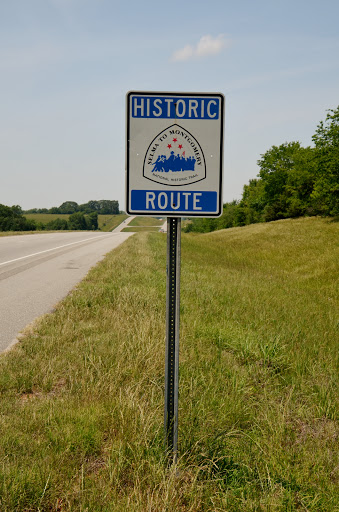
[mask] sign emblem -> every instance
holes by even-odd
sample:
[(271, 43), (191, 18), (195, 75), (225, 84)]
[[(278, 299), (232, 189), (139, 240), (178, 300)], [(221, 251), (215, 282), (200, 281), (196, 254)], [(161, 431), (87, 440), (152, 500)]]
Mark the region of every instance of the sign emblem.
[(152, 181), (167, 186), (182, 186), (198, 182), (206, 178), (206, 167), (205, 158), (201, 147), (199, 143), (192, 134), (182, 127), (177, 124), (173, 124), (161, 132), (153, 139), (148, 148), (145, 156), (143, 168), (143, 176)]

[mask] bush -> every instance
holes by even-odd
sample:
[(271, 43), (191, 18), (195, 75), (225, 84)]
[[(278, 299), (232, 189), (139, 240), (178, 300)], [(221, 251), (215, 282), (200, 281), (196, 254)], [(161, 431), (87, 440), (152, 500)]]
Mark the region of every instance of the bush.
[(0, 231), (35, 231), (37, 228), (35, 221), (26, 219), (22, 214), (21, 207), (16, 205), (11, 207), (4, 205), (0, 204)]
[(77, 213), (74, 213), (69, 216), (68, 225), (70, 230), (87, 230), (87, 224), (86, 219), (83, 213), (79, 212), (75, 212)]
[(49, 230), (67, 230), (69, 229), (67, 220), (59, 218), (58, 218), (49, 222), (45, 225), (44, 229)]

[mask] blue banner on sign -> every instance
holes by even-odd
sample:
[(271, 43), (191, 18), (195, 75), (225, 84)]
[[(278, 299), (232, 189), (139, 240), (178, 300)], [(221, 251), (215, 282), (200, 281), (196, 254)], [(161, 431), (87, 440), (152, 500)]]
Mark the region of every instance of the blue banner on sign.
[(132, 95), (131, 100), (131, 107), (132, 117), (136, 118), (181, 119), (218, 120), (220, 108), (220, 97), (206, 97), (202, 98), (192, 97), (178, 97), (148, 96)]
[(155, 212), (186, 213), (193, 213), (197, 214), (212, 213), (217, 211), (217, 192), (211, 191), (200, 191), (189, 192), (185, 191), (181, 192), (161, 191), (131, 190), (131, 211), (146, 212)]

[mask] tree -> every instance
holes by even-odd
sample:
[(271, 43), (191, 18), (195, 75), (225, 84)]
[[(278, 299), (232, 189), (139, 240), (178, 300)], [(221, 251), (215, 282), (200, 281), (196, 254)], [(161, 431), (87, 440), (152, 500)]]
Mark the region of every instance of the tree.
[(79, 209), (78, 205), (76, 202), (72, 201), (67, 201), (63, 203), (62, 204), (58, 209), (59, 210), (58, 213), (65, 214), (72, 214), (78, 211)]
[(99, 211), (98, 213), (102, 214), (106, 214), (110, 215), (119, 214), (119, 202), (116, 200), (100, 200), (99, 203)]
[(321, 121), (318, 126), (316, 132), (312, 138), (315, 144), (317, 166), (315, 183), (312, 194), (312, 198), (319, 209), (326, 215), (339, 215), (339, 105), (336, 110), (329, 109), (325, 122)]
[(0, 204), (0, 231), (36, 231), (36, 224), (33, 220), (29, 220), (25, 218), (22, 214), (22, 210), (20, 206), (16, 205), (11, 207), (4, 205)]
[(287, 217), (295, 217), (305, 215), (313, 215), (319, 213), (315, 208), (311, 196), (314, 186), (316, 174), (316, 161), (314, 148), (307, 147), (303, 148), (301, 147), (294, 157), (294, 166), (288, 173), (286, 186), (287, 204), (287, 208), (286, 213)]
[(98, 213), (94, 212), (91, 213), (87, 215), (89, 216), (86, 216), (86, 221), (88, 231), (89, 230), (97, 230), (98, 228)]
[(57, 218), (47, 223), (44, 227), (44, 229), (49, 230), (68, 230), (68, 223), (66, 219)]
[(87, 225), (85, 217), (83, 213), (81, 212), (75, 212), (69, 216), (68, 223), (69, 229), (72, 230), (87, 230)]
[(263, 211), (263, 220), (270, 221), (293, 216), (299, 216), (305, 214), (311, 203), (311, 195), (315, 178), (315, 168), (314, 151), (310, 147), (306, 148), (302, 148), (299, 142), (291, 142), (276, 146), (272, 146), (262, 157), (258, 162), (260, 169), (258, 176), (262, 179), (263, 185), (263, 194), (262, 199), (265, 204)]
[(263, 221), (263, 212), (265, 205), (264, 188), (264, 184), (263, 180), (253, 179), (250, 180), (248, 185), (244, 185), (242, 198), (239, 204), (238, 209), (237, 217), (241, 217), (241, 225), (254, 223)]
[(233, 227), (236, 225), (236, 214), (238, 207), (238, 201), (235, 200), (229, 203), (225, 203), (223, 206), (223, 212), (221, 216), (217, 220), (217, 229), (224, 229), (228, 228)]

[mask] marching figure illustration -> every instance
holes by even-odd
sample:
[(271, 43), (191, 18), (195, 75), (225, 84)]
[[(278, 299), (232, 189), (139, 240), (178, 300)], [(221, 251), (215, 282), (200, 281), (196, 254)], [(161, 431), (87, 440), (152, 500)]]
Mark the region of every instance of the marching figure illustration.
[(171, 171), (173, 172), (194, 171), (195, 167), (196, 159), (191, 156), (187, 158), (179, 154), (175, 155), (173, 150), (168, 158), (164, 155), (159, 155), (156, 161), (153, 165), (152, 173), (155, 172), (167, 172)]

